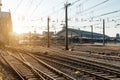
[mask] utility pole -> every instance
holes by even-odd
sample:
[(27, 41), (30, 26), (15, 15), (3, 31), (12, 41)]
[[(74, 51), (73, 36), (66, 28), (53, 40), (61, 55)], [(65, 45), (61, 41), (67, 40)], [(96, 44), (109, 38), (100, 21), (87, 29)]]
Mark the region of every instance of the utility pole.
[(73, 42), (73, 37), (71, 32), (71, 46)]
[(91, 42), (93, 45), (93, 25), (91, 25)]
[(68, 7), (68, 6), (72, 5), (70, 3), (66, 3), (65, 6), (65, 25), (66, 29), (64, 30), (66, 30), (65, 43), (65, 50), (68, 50), (68, 9), (67, 11)]
[(82, 44), (82, 32), (79, 27), (80, 35), (80, 44)]
[(105, 46), (105, 20), (103, 18), (103, 46)]
[(32, 37), (31, 39), (32, 34), (30, 30), (29, 35), (29, 41), (30, 47), (32, 43), (31, 42)]
[(0, 0), (0, 11), (1, 13), (2, 1), (2, 0)]
[(47, 36), (48, 38), (47, 37), (48, 42), (47, 47), (49, 48), (50, 47), (49, 38), (50, 38), (49, 35), (49, 22), (50, 20), (48, 16), (47, 22), (48, 20), (47, 24), (48, 28), (48, 30), (47, 34), (48, 32)]

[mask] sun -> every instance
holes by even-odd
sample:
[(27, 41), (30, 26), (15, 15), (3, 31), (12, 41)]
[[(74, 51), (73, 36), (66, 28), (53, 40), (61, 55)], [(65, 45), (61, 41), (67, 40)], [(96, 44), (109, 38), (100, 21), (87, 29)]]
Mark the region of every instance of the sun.
[[(27, 27), (23, 25), (19, 22), (15, 22), (17, 23), (14, 23), (13, 28), (13, 32), (14, 32), (18, 34), (27, 33), (28, 31), (29, 30), (25, 28)], [(19, 24), (19, 25), (18, 26), (18, 24)]]
[(25, 32), (24, 29), (23, 29), (19, 27), (13, 27), (13, 32), (18, 33), (16, 34), (21, 34)]
[(13, 25), (13, 32), (17, 33), (18, 34), (27, 33), (32, 32), (28, 27), (30, 26), (16, 26), (14, 27)]

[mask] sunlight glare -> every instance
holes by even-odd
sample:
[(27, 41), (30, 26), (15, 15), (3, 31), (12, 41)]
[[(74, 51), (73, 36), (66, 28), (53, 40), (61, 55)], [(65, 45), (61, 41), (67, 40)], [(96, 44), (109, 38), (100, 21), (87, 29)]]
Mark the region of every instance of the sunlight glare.
[(13, 30), (15, 33), (20, 34), (24, 33), (24, 30), (18, 27), (14, 27)]
[(14, 15), (15, 18), (13, 18), (14, 25), (13, 26), (13, 31), (18, 34), (26, 33), (29, 32), (29, 28), (28, 30), (26, 26), (27, 21), (26, 23), (18, 20)]

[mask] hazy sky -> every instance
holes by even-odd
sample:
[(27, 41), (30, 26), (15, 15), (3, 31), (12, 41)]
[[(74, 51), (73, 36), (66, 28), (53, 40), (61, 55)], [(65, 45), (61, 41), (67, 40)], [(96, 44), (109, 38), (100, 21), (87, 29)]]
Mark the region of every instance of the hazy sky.
[[(105, 19), (106, 25), (106, 34), (110, 36), (115, 36), (117, 32), (118, 33), (120, 34), (120, 14), (119, 9), (120, 11), (120, 4), (119, 6), (120, 0), (6, 0), (2, 0), (3, 5), (2, 8), (3, 11), (9, 11), (10, 8), (10, 10), (12, 15), (12, 19), (13, 23), (14, 31), (18, 31), (18, 30), (22, 32), (37, 30), (37, 32), (42, 32), (40, 31), (46, 30), (47, 21), (46, 21), (48, 16), (49, 16), (51, 20), (50, 22), (51, 30), (55, 31), (56, 29), (57, 31), (61, 29), (62, 25), (59, 24), (64, 24), (64, 13), (65, 15), (64, 9), (64, 5), (66, 2), (67, 1), (68, 3), (72, 3), (76, 2), (74, 5), (69, 6), (68, 11), (69, 27), (77, 29), (80, 28), (81, 30), (85, 30), (90, 31), (90, 25), (93, 25), (94, 29), (94, 32), (101, 33), (102, 33), (102, 20)], [(114, 13), (112, 12), (117, 11)], [(109, 15), (105, 15), (108, 14), (110, 14)], [(113, 13), (111, 14), (108, 13)], [(103, 15), (105, 16), (100, 16)]]

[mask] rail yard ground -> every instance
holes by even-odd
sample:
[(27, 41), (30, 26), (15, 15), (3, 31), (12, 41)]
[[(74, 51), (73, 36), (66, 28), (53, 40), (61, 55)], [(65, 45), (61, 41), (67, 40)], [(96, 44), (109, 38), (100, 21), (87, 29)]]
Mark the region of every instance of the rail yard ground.
[[(25, 75), (25, 72), (20, 71), (18, 67), (13, 70), (12, 70), (13, 66), (11, 69), (10, 65), (14, 66), (18, 65), (18, 61), (16, 59), (16, 61), (10, 58), (11, 59), (8, 59), (11, 55), (16, 56), (21, 60), (25, 61), (24, 62), (28, 61), (26, 65), (28, 65), (29, 59), (30, 60), (30, 63), (29, 64), (33, 66), (31, 67), (38, 67), (39, 70), (38, 63), (34, 64), (35, 62), (34, 58), (31, 60), (33, 58), (29, 58), (28, 55), (23, 55), (25, 53), (31, 54), (35, 57), (41, 60), (45, 63), (44, 66), (49, 69), (52, 70), (50, 74), (52, 75), (49, 75), (49, 73), (42, 71), (45, 73), (44, 76), (46, 80), (50, 80), (48, 78), (48, 76), (52, 76), (53, 79), (62, 80), (120, 80), (120, 75), (119, 77), (120, 71), (120, 47), (118, 46), (107, 46), (86, 44), (84, 45), (75, 45), (69, 46), (69, 50), (65, 50), (64, 46), (52, 45), (49, 48), (41, 46), (13, 46), (15, 47), (11, 46), (1, 47), (0, 52), (1, 55), (0, 58), (0, 80), (21, 80), (23, 79), (18, 79), (18, 75), (14, 70), (15, 70), (22, 75), (26, 77), (27, 76), (28, 80), (31, 78), (30, 75)], [(70, 69), (66, 68), (69, 67), (64, 65), (66, 65), (71, 65)], [(37, 78), (31, 79), (35, 80), (39, 80), (37, 75)], [(57, 65), (62, 66), (63, 69), (62, 69)], [(63, 76), (58, 77), (60, 73)], [(47, 78), (46, 79), (45, 74), (47, 74)], [(38, 74), (38, 71), (37, 70), (33, 70), (33, 71), (37, 71)], [(53, 73), (57, 73), (58, 74), (53, 74)], [(40, 80), (44, 80), (42, 79), (40, 78)], [(21, 57), (22, 54), (23, 57)], [(52, 69), (55, 68), (55, 70)], [(49, 66), (50, 68), (47, 67)], [(32, 61), (34, 62), (32, 63)], [(43, 64), (42, 62), (41, 64)], [(41, 66), (40, 64), (39, 66)], [(56, 77), (57, 75), (57, 79)], [(53, 67), (50, 67), (51, 66)], [(79, 66), (81, 67), (78, 67)], [(39, 74), (40, 75), (42, 74)]]
[[(69, 46), (69, 50), (67, 51), (78, 52), (87, 52), (92, 54), (96, 54), (110, 56), (120, 56), (120, 47), (118, 46), (110, 46), (96, 45), (86, 44), (84, 45), (73, 45)], [(28, 47), (24, 46), (25, 49), (30, 51), (34, 53), (35, 52), (47, 52), (45, 51), (41, 51), (40, 47), (41, 49), (41, 46), (26, 46)], [(56, 45), (48, 47), (51, 49), (62, 50), (66, 51), (65, 50), (65, 46), (59, 46), (61, 45), (57, 46), (59, 45), (55, 46)], [(46, 46), (45, 48), (47, 48)]]

